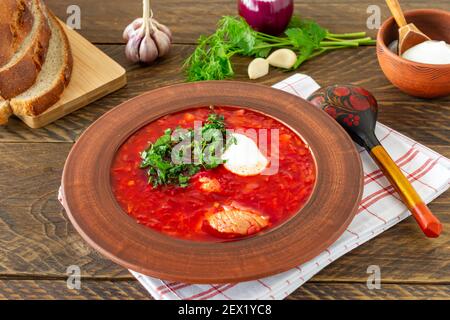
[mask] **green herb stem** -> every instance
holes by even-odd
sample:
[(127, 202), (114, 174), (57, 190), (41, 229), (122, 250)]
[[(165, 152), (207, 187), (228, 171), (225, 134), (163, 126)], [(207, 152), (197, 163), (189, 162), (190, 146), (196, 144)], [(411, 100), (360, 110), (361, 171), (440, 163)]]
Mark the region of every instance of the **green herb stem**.
[(323, 50), (327, 51), (342, 49), (347, 49), (352, 47), (344, 46), (335, 46), (333, 47), (324, 47), (321, 49), (325, 49)]
[(308, 59), (308, 60), (320, 55), (324, 53), (329, 50), (335, 49), (337, 48), (322, 48), (320, 49), (314, 53), (309, 56)]
[(268, 48), (272, 48), (277, 47), (289, 46), (291, 43), (288, 41), (282, 41), (284, 42), (280, 42), (271, 44), (262, 45), (260, 46), (256, 46), (252, 49), (257, 50)]
[(370, 39), (362, 41), (361, 42), (360, 40), (359, 45), (370, 46), (376, 45), (376, 40)]
[(361, 38), (366, 36), (366, 32), (356, 32), (354, 33), (345, 33), (341, 34), (327, 33), (327, 37), (338, 38), (342, 39), (357, 38)]
[(284, 38), (283, 37), (279, 38), (281, 37), (274, 36), (267, 34), (259, 32), (256, 32), (256, 33), (258, 37), (273, 41), (281, 41), (279, 40)]
[(341, 46), (354, 47), (358, 47), (358, 42), (348, 41), (324, 41), (320, 42), (320, 45), (325, 47), (328, 46)]

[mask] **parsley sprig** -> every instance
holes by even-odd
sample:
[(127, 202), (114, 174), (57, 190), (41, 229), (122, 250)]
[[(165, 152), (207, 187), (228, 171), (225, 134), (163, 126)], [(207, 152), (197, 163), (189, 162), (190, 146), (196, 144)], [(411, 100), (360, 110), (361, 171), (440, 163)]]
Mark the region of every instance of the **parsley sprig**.
[(298, 57), (293, 69), (297, 68), (306, 61), (331, 50), (356, 47), (364, 45), (374, 45), (375, 41), (366, 36), (365, 32), (338, 34), (331, 33), (312, 20), (302, 20), (297, 17), (293, 17), (284, 35), (280, 37), (270, 35), (253, 30), (241, 17), (225, 16), (220, 19), (216, 32), (209, 36), (201, 36), (198, 41), (198, 45), (190, 57), (185, 61), (184, 66), (188, 81), (217, 80), (229, 78), (234, 75), (231, 59), (235, 54), (254, 57), (267, 57), (273, 49), (282, 48), (289, 48), (295, 51)]
[(142, 161), (140, 167), (147, 170), (148, 181), (154, 188), (164, 185), (176, 185), (187, 188), (190, 177), (202, 170), (208, 170), (216, 168), (223, 163), (221, 156), (224, 151), (230, 144), (235, 142), (232, 138), (228, 137), (225, 126), (224, 117), (215, 113), (210, 113), (203, 127), (195, 129), (184, 129), (178, 128), (174, 130), (169, 128), (165, 130), (164, 134), (160, 137), (145, 150), (141, 154)]

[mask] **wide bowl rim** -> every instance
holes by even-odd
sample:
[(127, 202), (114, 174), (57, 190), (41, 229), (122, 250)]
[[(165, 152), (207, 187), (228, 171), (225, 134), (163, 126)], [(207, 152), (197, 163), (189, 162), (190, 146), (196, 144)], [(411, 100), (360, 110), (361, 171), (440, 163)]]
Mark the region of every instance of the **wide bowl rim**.
[[(377, 34), (377, 38), (376, 42), (377, 44), (389, 58), (393, 59), (398, 62), (415, 66), (423, 68), (438, 69), (450, 69), (450, 64), (431, 64), (412, 61), (404, 58), (392, 52), (385, 43), (383, 39), (386, 32), (388, 24), (392, 23), (396, 25), (393, 17), (391, 16), (383, 22)], [(445, 10), (437, 9), (415, 9), (403, 12), (406, 18), (417, 15), (431, 15), (442, 14), (450, 16), (450, 12)]]
[[(185, 84), (178, 84), (154, 90), (125, 102), (102, 116), (82, 134), (70, 152), (64, 167), (62, 186), (65, 207), (70, 220), (76, 229), (87, 242), (106, 257), (127, 268), (147, 275), (166, 280), (193, 283), (226, 283), (256, 279), (286, 271), (309, 260), (329, 247), (346, 229), (356, 214), (363, 191), (363, 177), (361, 160), (354, 144), (348, 135), (333, 119), (304, 100), (293, 95), (266, 86), (234, 81), (214, 81), (208, 82)], [(254, 109), (266, 107), (270, 101), (277, 101), (277, 107), (268, 114), (277, 119), (283, 112), (299, 108), (298, 114), (311, 114), (327, 126), (323, 131), (333, 132), (336, 141), (327, 141), (325, 149), (323, 145), (311, 144), (311, 137), (320, 133), (311, 132), (305, 138), (314, 153), (318, 150), (328, 154), (316, 157), (317, 170), (337, 170), (343, 166), (346, 172), (319, 175), (323, 181), (332, 183), (320, 187), (322, 198), (325, 191), (329, 193), (340, 187), (352, 191), (333, 205), (340, 221), (336, 222), (330, 216), (330, 199), (325, 199), (324, 208), (319, 209), (317, 195), (319, 180), (306, 206), (302, 210), (319, 210), (314, 216), (310, 211), (308, 217), (314, 222), (302, 221), (306, 224), (317, 223), (323, 211), (327, 211), (327, 219), (322, 230), (318, 230), (311, 238), (323, 236), (322, 242), (312, 244), (311, 239), (302, 238), (299, 234), (298, 226), (305, 228), (299, 221), (307, 219), (304, 214), (296, 215), (284, 224), (258, 237), (249, 238), (241, 241), (221, 243), (198, 243), (172, 238), (138, 224), (121, 209), (116, 212), (117, 201), (111, 204), (95, 186), (99, 189), (110, 187), (110, 180), (104, 181), (104, 171), (99, 163), (93, 164), (83, 160), (95, 143), (105, 147), (107, 140), (112, 151), (117, 143), (111, 140), (116, 133), (115, 140), (121, 140), (120, 146), (126, 138), (122, 131), (112, 134), (111, 127), (120, 122), (117, 115), (157, 107), (148, 102), (163, 103), (164, 98), (170, 104), (181, 99), (180, 94), (189, 96), (214, 94), (227, 95), (225, 99), (248, 99), (254, 102), (260, 100), (262, 105), (247, 106)], [(76, 174), (81, 170), (100, 173), (101, 181), (97, 181), (92, 173), (88, 181), (76, 181)], [(231, 270), (211, 271), (200, 263), (208, 263), (224, 266), (223, 261)], [(309, 243), (304, 245), (314, 249), (298, 253), (295, 246), (303, 246), (293, 241), (300, 238)], [(274, 261), (259, 254), (265, 250), (275, 257), (282, 257), (286, 261)], [(323, 165), (324, 157), (332, 154), (340, 161)], [(322, 151), (334, 145), (337, 140), (344, 150)], [(144, 124), (131, 123), (131, 118), (122, 125), (135, 126), (133, 133)], [(231, 252), (239, 252), (239, 261), (226, 256)], [(240, 260), (246, 257), (255, 258), (255, 262), (249, 264)], [(189, 264), (191, 268), (180, 268), (183, 259)], [(279, 248), (275, 253), (268, 252), (269, 247)], [(152, 115), (147, 123), (161, 117)], [(164, 257), (168, 261), (161, 261), (153, 257)], [(208, 98), (203, 96), (192, 100), (196, 101)], [(185, 101), (186, 105), (181, 110), (192, 107)], [(101, 128), (106, 129), (107, 133), (100, 133)], [(198, 262), (192, 260), (196, 257), (202, 261)], [(99, 202), (107, 206), (101, 208)], [(115, 238), (111, 239), (111, 229)], [(308, 110), (299, 110), (301, 106)], [(132, 117), (141, 116), (133, 113)], [(298, 120), (298, 115), (292, 117)], [(199, 273), (196, 268), (202, 268)], [(301, 129), (300, 134), (305, 136)]]

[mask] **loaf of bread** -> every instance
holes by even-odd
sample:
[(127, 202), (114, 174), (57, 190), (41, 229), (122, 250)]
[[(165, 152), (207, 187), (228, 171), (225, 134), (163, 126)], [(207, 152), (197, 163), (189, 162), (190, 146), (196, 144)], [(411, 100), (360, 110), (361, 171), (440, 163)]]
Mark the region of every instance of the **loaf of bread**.
[(33, 24), (29, 33), (25, 38), (18, 49), (7, 63), (0, 67), (0, 95), (5, 99), (9, 99), (23, 92), (33, 85), (41, 68), (42, 63), (45, 59), (51, 33), (45, 13), (45, 9), (39, 0), (32, 0), (30, 4), (30, 10), (33, 17)]
[(70, 50), (70, 45), (66, 35), (62, 27), (53, 14), (49, 14), (49, 23), (52, 34), (50, 40), (46, 59), (38, 76), (33, 86), (24, 92), (10, 100), (10, 106), (14, 114), (19, 115), (24, 115), (33, 116), (38, 115), (45, 111), (50, 106), (57, 102), (61, 94), (64, 90), (69, 81), (72, 69), (73, 62)]
[[(63, 28), (54, 15), (49, 12), (41, 0), (1, 0), (0, 11), (0, 22), (0, 49), (1, 58), (4, 63), (0, 65), (0, 124), (6, 124), (10, 115), (15, 114), (19, 116), (37, 116), (45, 111), (60, 99), (62, 93), (69, 82), (72, 70), (73, 60), (69, 42)], [(10, 44), (12, 49), (4, 49), (3, 43)], [(4, 33), (7, 37), (1, 37)]]
[(0, 67), (7, 63), (17, 51), (24, 40), (31, 30), (34, 20), (30, 10), (30, 6), (31, 0), (2, 0), (0, 3), (0, 37), (2, 45), (0, 47)]

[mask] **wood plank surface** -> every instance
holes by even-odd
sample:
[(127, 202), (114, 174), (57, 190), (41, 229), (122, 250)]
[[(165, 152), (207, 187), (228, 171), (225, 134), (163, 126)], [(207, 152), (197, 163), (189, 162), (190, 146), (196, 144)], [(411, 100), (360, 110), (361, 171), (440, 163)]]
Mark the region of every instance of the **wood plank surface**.
[[(432, 100), (427, 100), (410, 97), (400, 92), (388, 82), (382, 73), (376, 59), (375, 48), (347, 49), (321, 56), (304, 64), (298, 71), (310, 75), (322, 86), (338, 83), (351, 83), (365, 87), (372, 92), (379, 101), (380, 109), (379, 121), (431, 147), (435, 145), (448, 145), (450, 138), (448, 132), (450, 128), (450, 97)], [(124, 46), (118, 45), (100, 45), (103, 51), (126, 68), (127, 72), (128, 83), (126, 87), (108, 96), (41, 129), (30, 129), (13, 117), (7, 127), (0, 127), (0, 142), (17, 142), (26, 141), (43, 142), (74, 141), (90, 124), (107, 111), (113, 108), (122, 102), (150, 90), (167, 85), (184, 82), (184, 78), (181, 67), (185, 58), (192, 52), (194, 46), (180, 45), (175, 45), (168, 57), (157, 61), (154, 65), (147, 67), (131, 64), (126, 61), (124, 54)], [(270, 75), (255, 82), (271, 85), (284, 79), (295, 72), (272, 70)], [(235, 58), (236, 80), (249, 81), (246, 74), (246, 69), (250, 60), (246, 58)]]
[[(68, 5), (76, 4), (81, 7), (82, 26), (81, 33), (127, 70), (128, 86), (42, 129), (32, 130), (16, 119), (11, 119), (10, 125), (0, 128), (0, 299), (146, 299), (151, 298), (126, 270), (104, 258), (85, 243), (71, 225), (56, 198), (64, 162), (74, 142), (89, 125), (108, 110), (129, 99), (152, 89), (185, 81), (181, 66), (194, 48), (193, 44), (200, 34), (212, 32), (219, 17), (226, 14), (235, 14), (235, 0), (153, 0), (156, 18), (171, 27), (176, 44), (169, 55), (148, 68), (126, 62), (121, 36), (123, 28), (140, 13), (141, 1), (99, 0), (94, 3), (88, 0), (45, 0), (59, 17), (65, 20)], [(424, 238), (413, 219), (409, 218), (331, 264), (288, 298), (293, 299), (450, 299), (450, 233), (445, 231), (439, 239), (431, 240)], [(372, 91), (380, 103), (380, 121), (445, 155), (450, 158), (450, 97), (433, 100), (426, 100), (409, 97), (393, 87), (383, 75), (378, 65), (374, 47), (335, 51), (306, 63), (297, 71), (311, 75), (319, 84), (351, 83), (363, 86)], [(367, 31), (374, 37), (376, 30), (366, 30), (367, 9), (368, 5), (380, 5), (383, 20), (388, 14), (384, 1), (325, 0), (321, 1), (296, 1), (296, 13), (314, 19), (334, 32)], [(450, 230), (450, 196), (448, 192), (430, 204), (431, 210), (443, 221), (445, 230)], [(79, 265), (82, 271), (82, 291), (68, 290), (66, 286), (66, 268), (71, 265)], [(450, 2), (446, 0), (411, 0), (403, 5), (405, 9), (430, 7), (450, 10)], [(368, 290), (366, 286), (368, 265), (377, 265), (381, 267), (382, 290)], [(236, 58), (234, 62), (237, 80), (247, 81), (246, 70), (249, 58)], [(270, 75), (257, 81), (268, 86), (286, 78), (290, 73), (272, 70)]]
[[(82, 280), (80, 290), (68, 288), (65, 280), (0, 280), (0, 299), (30, 299), (34, 300), (51, 299), (104, 300), (150, 300), (151, 298), (148, 294), (136, 280), (124, 281), (104, 281)], [(380, 289), (369, 290), (365, 284), (351, 283), (323, 283), (311, 281), (304, 285), (289, 297), (288, 300), (340, 300), (363, 299), (377, 300), (386, 299), (404, 300), (421, 299), (425, 300), (440, 299), (450, 299), (450, 285), (426, 285), (416, 284), (410, 285), (382, 284)]]
[[(97, 0), (94, 7), (91, 0), (46, 0), (47, 4), (55, 13), (59, 17), (65, 20), (68, 15), (67, 10), (69, 5), (76, 4), (80, 7), (82, 20), (81, 33), (94, 43), (122, 43), (121, 35), (124, 28), (137, 17), (142, 15), (142, 0), (123, 1)], [(152, 4), (155, 17), (158, 21), (167, 25), (174, 32), (174, 43), (194, 43), (200, 34), (213, 32), (217, 22), (222, 15), (237, 15), (236, 0), (153, 0)], [(369, 16), (367, 10), (370, 5), (378, 5), (381, 10), (381, 16), (382, 22), (390, 15), (384, 0), (350, 0), (301, 1), (297, 0), (295, 4), (295, 13), (303, 17), (315, 20), (335, 33), (361, 31), (366, 31), (366, 21)], [(430, 2), (423, 0), (414, 0), (401, 3), (405, 10), (424, 8), (430, 8)], [(449, 10), (449, 4), (447, 0), (435, 0), (431, 3), (433, 8)], [(375, 36), (376, 30), (368, 30), (370, 35)]]
[(58, 300), (62, 299), (91, 300), (133, 300), (131, 299), (148, 300), (151, 298), (142, 286), (135, 280), (127, 281), (104, 281), (82, 280), (80, 289), (69, 289), (65, 280), (0, 280), (0, 300), (5, 299), (11, 299), (20, 300), (24, 299), (31, 300)]
[[(71, 265), (79, 265), (84, 277), (132, 279), (127, 271), (104, 258), (85, 243), (73, 228), (56, 198), (64, 162), (72, 144), (68, 143), (10, 143), (0, 145), (0, 192), (1, 196), (0, 207), (0, 277), (7, 279), (11, 277), (65, 277), (67, 267)], [(316, 278), (326, 281), (354, 281), (365, 282), (368, 276), (366, 270), (369, 265), (379, 265), (382, 272), (382, 279), (386, 281), (397, 281), (407, 283), (450, 283), (450, 237), (446, 236), (431, 240), (424, 237), (413, 219), (409, 218), (392, 229), (358, 248), (323, 270)], [(444, 224), (444, 230), (450, 230), (450, 202), (448, 197), (442, 197), (433, 202), (430, 207), (437, 214)]]
[(412, 300), (416, 299), (423, 300), (448, 300), (450, 295), (450, 285), (410, 285), (388, 284), (382, 284), (380, 289), (373, 290), (369, 290), (365, 284), (345, 283), (318, 283), (314, 281), (307, 283), (291, 295), (288, 299), (297, 300), (353, 300), (357, 299), (362, 300)]

